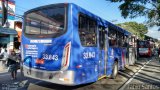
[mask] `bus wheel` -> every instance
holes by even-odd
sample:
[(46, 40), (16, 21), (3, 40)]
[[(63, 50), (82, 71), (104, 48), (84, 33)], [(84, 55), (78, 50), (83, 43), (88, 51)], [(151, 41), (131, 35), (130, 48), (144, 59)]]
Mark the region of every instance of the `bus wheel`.
[(118, 73), (118, 62), (116, 60), (114, 63), (112, 72), (111, 77), (113, 79), (115, 79)]

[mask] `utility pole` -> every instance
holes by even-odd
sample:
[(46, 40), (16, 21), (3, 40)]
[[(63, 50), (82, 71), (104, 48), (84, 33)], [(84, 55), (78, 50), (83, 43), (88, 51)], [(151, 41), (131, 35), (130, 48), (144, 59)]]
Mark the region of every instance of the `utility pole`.
[(2, 8), (2, 23), (1, 21), (2, 26), (5, 26), (6, 22), (7, 24), (8, 12), (8, 0), (1, 0)]

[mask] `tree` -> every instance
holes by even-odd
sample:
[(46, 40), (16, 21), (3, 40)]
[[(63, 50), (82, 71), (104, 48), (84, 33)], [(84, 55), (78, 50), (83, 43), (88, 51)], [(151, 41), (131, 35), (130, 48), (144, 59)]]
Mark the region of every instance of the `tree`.
[(144, 37), (144, 33), (145, 35), (148, 31), (148, 29), (144, 24), (135, 22), (127, 22), (118, 24), (117, 25), (127, 30), (133, 34), (137, 35), (139, 38), (143, 39)]
[(160, 26), (160, 0), (105, 0), (108, 1), (115, 3), (117, 2), (122, 3), (119, 7), (120, 11), (121, 11), (121, 15), (125, 18), (130, 17), (128, 18), (133, 18), (141, 16), (146, 16), (148, 18), (147, 23), (150, 26)]

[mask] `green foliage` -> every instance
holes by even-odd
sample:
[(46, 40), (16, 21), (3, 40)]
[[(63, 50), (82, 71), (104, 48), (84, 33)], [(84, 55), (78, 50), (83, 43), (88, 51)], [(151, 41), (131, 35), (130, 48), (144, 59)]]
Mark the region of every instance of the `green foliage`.
[(118, 24), (117, 25), (123, 28), (136, 35), (138, 35), (138, 38), (139, 36), (142, 40), (144, 37), (144, 33), (145, 35), (148, 31), (148, 29), (144, 24), (135, 22), (127, 22)]
[(125, 18), (133, 18), (141, 16), (145, 16), (149, 19), (147, 20), (148, 26), (152, 26), (157, 25), (155, 26), (160, 26), (160, 0), (105, 0), (108, 1), (115, 3), (117, 2), (122, 3), (119, 7), (120, 11), (121, 11), (121, 15)]

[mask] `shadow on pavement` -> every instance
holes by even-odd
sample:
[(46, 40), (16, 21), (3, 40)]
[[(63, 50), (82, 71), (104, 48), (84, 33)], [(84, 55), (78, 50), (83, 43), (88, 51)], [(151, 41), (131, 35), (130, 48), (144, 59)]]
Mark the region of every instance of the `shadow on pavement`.
[(119, 70), (118, 74), (128, 79), (132, 76), (131, 75), (127, 73), (120, 71)]
[(141, 70), (149, 72), (159, 73), (160, 75), (160, 72), (156, 71), (155, 71), (144, 69)]
[(145, 83), (152, 84), (150, 85), (155, 85), (159, 87), (160, 87), (160, 82), (159, 82), (155, 80), (143, 77), (139, 75), (138, 75), (135, 77), (133, 78), (136, 79)]
[(159, 67), (160, 69), (160, 65), (159, 65), (147, 64), (148, 66)]
[(159, 85), (160, 83), (160, 79), (146, 74), (144, 73), (139, 72), (141, 73), (138, 74), (142, 75), (147, 76), (147, 77), (155, 79), (159, 81)]
[(138, 62), (136, 62), (135, 65), (136, 66), (141, 65), (139, 66), (143, 66), (144, 65)]
[(149, 69), (158, 70), (160, 71), (160, 67), (159, 69), (157, 69), (157, 67), (145, 66), (146, 69)]
[[(89, 86), (90, 85), (94, 83), (83, 84), (81, 85), (71, 86), (67, 86), (56, 84), (51, 83), (47, 82), (41, 82), (43, 83), (39, 83), (35, 85), (41, 86), (45, 88), (48, 88), (58, 90), (70, 90), (77, 89), (81, 87)], [(94, 87), (90, 87), (90, 89), (94, 89)]]

